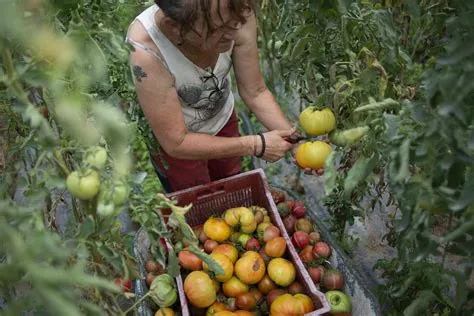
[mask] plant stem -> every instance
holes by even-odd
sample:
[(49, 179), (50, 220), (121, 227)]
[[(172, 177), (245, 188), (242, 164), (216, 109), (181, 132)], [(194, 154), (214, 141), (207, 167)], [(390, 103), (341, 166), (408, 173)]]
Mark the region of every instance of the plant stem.
[[(450, 243), (450, 241), (448, 241), (445, 246), (443, 250), (442, 262), (441, 262), (443, 269), (444, 269), (447, 253), (447, 249)], [(451, 231), (452, 221), (452, 219), (453, 215), (451, 211), (449, 216), (448, 223), (448, 230), (446, 231)]]
[(128, 309), (124, 312), (125, 315), (129, 313), (131, 311), (139, 304), (148, 297), (148, 293), (150, 292), (148, 292), (136, 302)]
[(66, 177), (70, 174), (70, 171), (67, 166), (63, 156), (61, 152), (59, 150), (55, 149), (53, 149), (53, 153), (55, 160), (55, 161), (58, 165), (63, 173), (64, 173)]

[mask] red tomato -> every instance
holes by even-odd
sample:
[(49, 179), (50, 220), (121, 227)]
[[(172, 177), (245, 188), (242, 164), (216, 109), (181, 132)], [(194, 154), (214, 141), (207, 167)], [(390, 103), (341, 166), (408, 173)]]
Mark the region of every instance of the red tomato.
[(277, 288), (277, 285), (272, 281), (268, 275), (269, 274), (265, 274), (265, 275), (262, 279), (258, 284), (258, 288), (264, 295), (268, 294), (272, 290)]
[(248, 310), (252, 310), (256, 305), (257, 301), (253, 293), (247, 292), (248, 293), (241, 294), (236, 297), (236, 304), (239, 309)]
[(114, 283), (119, 286), (122, 290), (124, 292), (130, 292), (132, 288), (132, 281), (127, 279), (120, 278), (115, 280), (114, 279)]
[(189, 251), (185, 250), (181, 250), (178, 255), (179, 263), (184, 269), (193, 271), (197, 271), (202, 269), (202, 260), (199, 258), (194, 254)]

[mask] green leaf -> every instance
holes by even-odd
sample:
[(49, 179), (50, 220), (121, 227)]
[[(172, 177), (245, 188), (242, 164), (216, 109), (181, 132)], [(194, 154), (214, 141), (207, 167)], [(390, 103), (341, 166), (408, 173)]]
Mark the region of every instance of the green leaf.
[(396, 292), (392, 294), (393, 297), (398, 298), (402, 297), (413, 283), (415, 281), (416, 277), (412, 275), (405, 279), (403, 283)]
[(421, 291), (416, 299), (404, 310), (403, 315), (406, 316), (418, 316), (424, 314), (428, 310), (432, 302), (436, 301), (436, 297), (431, 291), (425, 290), (426, 291)]
[(324, 182), (325, 194), (327, 195), (331, 194), (336, 187), (337, 172), (335, 168), (335, 164), (334, 160), (336, 155), (336, 153), (334, 150), (327, 158), (325, 161), (324, 166)]
[(114, 284), (107, 280), (88, 275), (77, 267), (65, 270), (59, 269), (54, 269), (36, 264), (27, 267), (29, 274), (27, 278), (39, 282), (58, 286), (63, 285), (67, 285), (82, 286), (92, 288), (98, 288), (116, 293), (118, 290)]
[(170, 248), (168, 254), (167, 272), (170, 276), (174, 277), (176, 277), (178, 276), (180, 272), (180, 268), (176, 254), (173, 248)]
[(349, 171), (347, 176), (344, 182), (344, 197), (349, 198), (352, 192), (359, 184), (365, 180), (372, 171), (375, 166), (377, 159), (375, 154), (372, 158), (368, 158), (364, 156), (359, 157), (358, 159)]
[(462, 236), (465, 234), (472, 233), (474, 230), (474, 218), (473, 218), (469, 221), (467, 221), (463, 222), (453, 230), (442, 238), (442, 242), (445, 243), (443, 242), (453, 241)]
[(210, 271), (212, 271), (216, 274), (224, 274), (224, 271), (222, 267), (210, 256), (201, 249), (197, 247), (194, 245), (190, 245), (189, 250), (189, 251), (193, 253), (205, 262), (208, 266)]
[(407, 178), (409, 175), (409, 168), (410, 142), (411, 144), (410, 139), (405, 139), (401, 146), (400, 145), (399, 154), (400, 160), (398, 172), (394, 179), (396, 183), (397, 182), (404, 182)]
[(474, 171), (471, 171), (468, 180), (465, 184), (463, 190), (462, 188), (461, 194), (458, 200), (450, 205), (449, 207), (452, 211), (457, 212), (462, 210), (470, 205), (474, 204), (474, 194), (471, 193), (474, 192)]
[(42, 287), (41, 291), (38, 291), (44, 299), (48, 302), (51, 309), (55, 310), (55, 314), (59, 315), (78, 316), (83, 315), (77, 307), (76, 302), (67, 301), (60, 293), (60, 292), (48, 287)]
[(355, 112), (369, 111), (376, 110), (383, 110), (391, 108), (393, 108), (400, 105), (400, 103), (390, 98), (388, 98), (384, 100), (379, 102), (375, 102), (373, 101), (368, 104), (358, 107), (353, 111)]
[(94, 221), (92, 217), (90, 216), (89, 216), (80, 224), (77, 235), (78, 239), (81, 239), (86, 240), (94, 231)]

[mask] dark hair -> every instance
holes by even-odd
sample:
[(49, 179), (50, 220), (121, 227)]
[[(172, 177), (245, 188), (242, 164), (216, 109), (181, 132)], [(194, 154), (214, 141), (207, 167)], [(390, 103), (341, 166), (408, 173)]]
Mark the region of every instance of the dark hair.
[[(206, 25), (208, 29), (212, 29), (211, 12), (211, 7), (212, 1), (208, 0), (155, 0), (155, 2), (165, 15), (181, 25), (181, 36), (192, 30), (193, 26), (200, 16), (203, 16)], [(250, 12), (254, 10), (255, 5), (254, 0), (229, 0), (229, 11), (233, 18), (239, 21), (243, 24), (245, 23), (247, 19), (246, 12)], [(220, 0), (218, 0), (218, 11), (220, 15)], [(222, 21), (224, 19), (220, 16)]]

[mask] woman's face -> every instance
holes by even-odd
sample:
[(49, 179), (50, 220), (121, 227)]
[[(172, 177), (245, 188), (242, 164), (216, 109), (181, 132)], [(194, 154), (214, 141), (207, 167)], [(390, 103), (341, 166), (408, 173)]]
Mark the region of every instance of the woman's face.
[(205, 22), (204, 17), (200, 17), (196, 22), (194, 27), (184, 36), (184, 41), (190, 45), (194, 46), (204, 51), (208, 51), (217, 49), (220, 52), (228, 51), (231, 47), (233, 42), (236, 38), (237, 32), (241, 27), (241, 23), (229, 13), (228, 2), (230, 0), (211, 0), (211, 22), (209, 28)]

